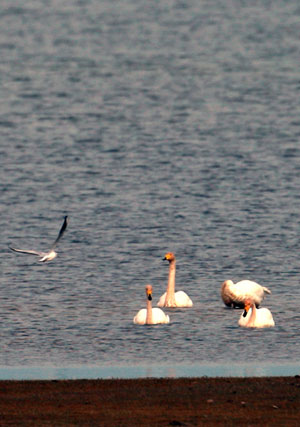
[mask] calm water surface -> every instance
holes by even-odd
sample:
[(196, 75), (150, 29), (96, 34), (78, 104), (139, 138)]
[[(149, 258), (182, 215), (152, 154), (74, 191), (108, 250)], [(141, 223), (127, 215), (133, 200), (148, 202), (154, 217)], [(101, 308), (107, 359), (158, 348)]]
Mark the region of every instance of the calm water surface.
[[(297, 1), (273, 2), (265, 1), (252, 5), (240, 0), (188, 1), (82, 1), (30, 0), (26, 2), (5, 0), (0, 11), (1, 81), (0, 129), (1, 261), (1, 337), (0, 366), (14, 377), (12, 368), (66, 369), (70, 366), (112, 368), (117, 366), (142, 368), (165, 366), (167, 373), (172, 366), (216, 366), (215, 372), (208, 369), (202, 374), (217, 375), (217, 366), (247, 366), (253, 363), (267, 367), (299, 364), (300, 354), (299, 328), (300, 320), (299, 260), (300, 198), (300, 88), (299, 55), (300, 8)], [(239, 310), (225, 310), (220, 298), (220, 285), (227, 277), (235, 281), (248, 278), (272, 289), (264, 304), (272, 311), (276, 324), (274, 329), (245, 330), (238, 327)], [(170, 325), (143, 327), (132, 324), (133, 315), (145, 305), (144, 285), (152, 283), (155, 302), (166, 289), (168, 267), (162, 260), (166, 251), (175, 251), (177, 258), (177, 289), (185, 290), (195, 303), (192, 309), (166, 309), (171, 319)], [(56, 236), (65, 214), (70, 218), (69, 227), (58, 248), (59, 255), (52, 263), (40, 264), (33, 256), (10, 253), (8, 244), (23, 248), (47, 249)]]

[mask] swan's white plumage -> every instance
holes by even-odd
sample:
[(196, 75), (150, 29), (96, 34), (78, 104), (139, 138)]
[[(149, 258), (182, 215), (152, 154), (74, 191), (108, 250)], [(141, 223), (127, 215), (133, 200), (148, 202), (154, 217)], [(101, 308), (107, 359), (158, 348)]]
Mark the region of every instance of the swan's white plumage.
[(271, 294), (271, 291), (267, 288), (258, 284), (258, 283), (248, 280), (243, 280), (234, 284), (231, 280), (227, 280), (222, 283), (221, 289), (221, 296), (223, 301), (226, 306), (231, 307), (236, 307), (243, 308), (246, 300), (250, 298), (254, 302), (256, 306), (259, 306), (264, 298), (265, 294)]
[[(192, 307), (193, 305), (193, 303), (189, 296), (183, 291), (178, 291), (174, 293), (175, 305), (172, 307)], [(160, 298), (158, 303), (158, 307), (166, 307), (169, 305), (166, 305), (166, 298), (167, 292), (165, 292)]]
[(141, 325), (149, 324), (147, 325), (156, 324), (165, 324), (170, 322), (169, 316), (164, 313), (160, 308), (152, 308), (152, 286), (150, 285), (146, 285), (147, 307), (146, 309), (141, 309), (136, 315), (133, 319), (133, 323)]
[[(168, 315), (165, 314), (161, 309), (157, 308), (152, 308), (152, 319), (153, 323), (151, 324), (162, 324), (169, 323), (170, 320)], [(145, 325), (146, 323), (147, 313), (147, 309), (141, 309), (134, 318), (133, 321), (136, 324)]]
[(193, 303), (189, 296), (183, 291), (179, 291), (175, 292), (175, 287), (176, 265), (176, 260), (175, 256), (171, 251), (165, 255), (164, 260), (169, 260), (169, 270), (167, 290), (160, 298), (157, 304), (160, 307), (192, 307)]
[(244, 311), (240, 317), (238, 322), (239, 326), (244, 327), (263, 328), (276, 326), (271, 312), (268, 308), (256, 308), (255, 303), (252, 301), (246, 300), (245, 305)]

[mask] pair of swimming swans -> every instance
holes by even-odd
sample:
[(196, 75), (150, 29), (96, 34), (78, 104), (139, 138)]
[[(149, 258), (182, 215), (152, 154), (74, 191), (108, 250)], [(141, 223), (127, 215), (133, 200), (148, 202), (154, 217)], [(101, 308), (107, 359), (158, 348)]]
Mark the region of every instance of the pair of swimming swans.
[[(174, 253), (168, 252), (163, 259), (169, 261), (169, 270), (167, 290), (160, 298), (157, 304), (160, 307), (192, 307), (193, 305), (192, 301), (186, 293), (182, 291), (175, 292), (176, 259)], [(152, 308), (152, 288), (151, 284), (146, 286), (147, 305), (147, 309), (141, 309), (134, 318), (133, 321), (136, 324), (152, 324), (169, 323), (169, 316), (167, 315), (159, 308)]]
[(238, 322), (239, 326), (254, 328), (258, 328), (271, 327), (275, 325), (272, 314), (268, 308), (258, 308), (265, 296), (265, 294), (271, 294), (271, 292), (268, 288), (264, 287), (253, 281), (245, 280), (239, 282), (235, 284), (230, 280), (223, 281), (221, 288), (221, 296), (225, 305), (232, 308), (245, 308)]

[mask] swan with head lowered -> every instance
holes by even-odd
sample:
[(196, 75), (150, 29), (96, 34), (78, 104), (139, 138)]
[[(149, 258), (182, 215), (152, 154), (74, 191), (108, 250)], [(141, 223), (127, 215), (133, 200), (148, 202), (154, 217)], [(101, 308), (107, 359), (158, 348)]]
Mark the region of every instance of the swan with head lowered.
[(247, 299), (251, 298), (257, 307), (261, 304), (261, 303), (264, 298), (265, 294), (271, 294), (271, 291), (267, 288), (258, 284), (258, 283), (248, 280), (243, 280), (235, 284), (230, 280), (225, 280), (221, 286), (221, 296), (224, 303), (227, 307), (236, 308), (244, 308), (244, 304)]
[(169, 252), (165, 255), (164, 260), (169, 260), (169, 270), (167, 290), (160, 298), (157, 305), (160, 307), (192, 307), (193, 303), (189, 296), (185, 292), (181, 291), (175, 292), (175, 285), (176, 265), (176, 261), (174, 253)]
[(63, 235), (67, 227), (68, 221), (68, 216), (64, 216), (64, 220), (58, 235), (56, 239), (48, 252), (41, 252), (33, 250), (29, 250), (17, 249), (9, 246), (10, 249), (15, 252), (28, 254), (35, 255), (40, 257), (39, 261), (44, 262), (50, 261), (54, 259), (57, 255), (57, 252), (54, 250), (57, 244)]
[(159, 308), (152, 308), (152, 285), (146, 285), (147, 309), (141, 309), (133, 319), (133, 323), (141, 325), (145, 325), (164, 324), (169, 323), (170, 320), (168, 315), (167, 315)]
[(239, 326), (243, 327), (254, 328), (262, 328), (271, 327), (275, 326), (275, 322), (274, 322), (272, 314), (268, 308), (257, 308), (254, 302), (250, 299), (246, 299), (244, 306), (244, 311), (240, 317), (238, 322)]

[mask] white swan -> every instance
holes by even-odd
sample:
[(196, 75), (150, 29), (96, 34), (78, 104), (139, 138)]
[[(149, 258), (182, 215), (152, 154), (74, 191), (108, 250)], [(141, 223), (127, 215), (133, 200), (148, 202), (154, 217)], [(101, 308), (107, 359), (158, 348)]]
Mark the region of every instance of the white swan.
[(265, 308), (260, 308), (258, 309), (253, 301), (248, 298), (245, 302), (244, 311), (240, 317), (238, 322), (239, 326), (244, 327), (262, 328), (269, 327), (273, 327), (275, 324), (272, 314), (269, 309)]
[(169, 272), (167, 290), (160, 298), (157, 305), (160, 307), (192, 307), (193, 303), (189, 296), (185, 292), (181, 291), (175, 292), (175, 285), (176, 265), (176, 261), (175, 256), (171, 251), (165, 255), (164, 260), (169, 260)]
[(146, 285), (147, 307), (146, 309), (141, 309), (133, 319), (133, 323), (137, 324), (142, 325), (162, 324), (169, 323), (170, 320), (168, 315), (167, 315), (159, 308), (152, 308), (152, 286), (150, 285)]
[(221, 296), (223, 301), (226, 306), (234, 308), (243, 308), (246, 299), (252, 299), (256, 306), (259, 306), (263, 299), (264, 299), (265, 293), (271, 294), (271, 291), (267, 288), (262, 286), (255, 282), (248, 280), (243, 280), (235, 284), (230, 280), (225, 280), (221, 286)]
[(22, 253), (35, 255), (41, 257), (38, 261), (45, 262), (50, 261), (54, 259), (57, 255), (57, 254), (54, 250), (58, 242), (63, 235), (67, 227), (68, 221), (68, 216), (66, 216), (65, 215), (63, 224), (59, 232), (58, 236), (52, 245), (49, 251), (47, 252), (40, 252), (32, 250), (23, 250), (14, 248), (9, 246), (9, 247), (12, 251)]

